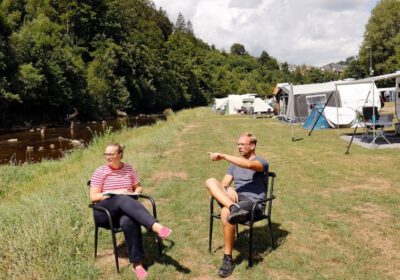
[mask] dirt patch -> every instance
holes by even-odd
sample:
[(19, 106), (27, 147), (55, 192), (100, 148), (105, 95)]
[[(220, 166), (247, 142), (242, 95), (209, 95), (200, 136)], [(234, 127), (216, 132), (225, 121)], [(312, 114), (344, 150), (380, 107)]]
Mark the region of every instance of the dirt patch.
[(281, 270), (277, 270), (269, 269), (268, 271), (268, 275), (269, 275), (271, 279), (275, 279), (280, 280), (278, 279), (293, 280), (297, 280), (298, 278), (290, 272), (288, 272)]
[(160, 172), (156, 172), (151, 178), (151, 180), (157, 183), (162, 182), (160, 181), (175, 179), (175, 178), (186, 181), (187, 179), (188, 181), (188, 174), (185, 172), (181, 172), (163, 171), (158, 171)]
[[(389, 276), (393, 277), (400, 274), (400, 267), (397, 265), (400, 260), (400, 249), (397, 241), (390, 238), (385, 233), (392, 223), (393, 218), (391, 214), (384, 210), (381, 206), (371, 203), (365, 203), (365, 204), (352, 208), (361, 214), (350, 221), (356, 229), (357, 233), (357, 238), (372, 248), (379, 250), (379, 252), (374, 259), (378, 267)], [(392, 267), (389, 270), (388, 267)]]
[(357, 184), (344, 186), (337, 189), (338, 191), (342, 192), (346, 192), (358, 190), (365, 190), (380, 191), (384, 191), (392, 189), (392, 185), (390, 181), (383, 178), (369, 178), (367, 181), (361, 184)]
[[(115, 265), (115, 259), (113, 251), (113, 249), (103, 249), (98, 251), (98, 255), (96, 261), (96, 266), (100, 268), (103, 272), (105, 274), (111, 273), (109, 274), (115, 273), (116, 270)], [(121, 246), (121, 241), (119, 247), (118, 245), (118, 249), (119, 259), (118, 257), (120, 270), (124, 269), (126, 267), (130, 266), (130, 264), (129, 260), (127, 256), (127, 251), (126, 246), (122, 245)]]
[[(218, 268), (220, 267), (215, 267), (211, 264), (207, 262), (207, 258), (204, 258), (203, 251), (194, 250), (191, 248), (184, 248), (182, 258), (180, 261), (184, 266), (192, 268), (196, 274), (200, 275), (196, 277), (191, 277), (190, 279), (204, 280), (215, 279), (221, 279), (217, 276)], [(215, 276), (206, 275), (210, 273), (215, 271)], [(237, 279), (233, 275), (227, 279)]]
[(192, 130), (196, 128), (202, 127), (198, 124), (189, 124), (184, 127), (183, 128), (181, 131), (182, 134), (187, 133)]
[(391, 215), (388, 213), (378, 205), (371, 203), (365, 203), (365, 204), (355, 207), (353, 207), (353, 209), (361, 213), (361, 219), (366, 220), (367, 220), (369, 225), (377, 224), (384, 225), (388, 225), (391, 218)]

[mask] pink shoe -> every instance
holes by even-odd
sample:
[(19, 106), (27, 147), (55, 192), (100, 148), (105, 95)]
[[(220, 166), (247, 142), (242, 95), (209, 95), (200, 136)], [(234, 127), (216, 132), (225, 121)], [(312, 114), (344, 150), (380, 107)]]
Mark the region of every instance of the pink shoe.
[(137, 275), (136, 276), (139, 280), (143, 280), (147, 278), (148, 276), (148, 272), (141, 266), (139, 267), (134, 268), (132, 267), (133, 272)]
[(161, 239), (165, 239), (169, 237), (169, 236), (172, 232), (172, 230), (166, 227), (162, 227), (158, 234), (158, 235)]

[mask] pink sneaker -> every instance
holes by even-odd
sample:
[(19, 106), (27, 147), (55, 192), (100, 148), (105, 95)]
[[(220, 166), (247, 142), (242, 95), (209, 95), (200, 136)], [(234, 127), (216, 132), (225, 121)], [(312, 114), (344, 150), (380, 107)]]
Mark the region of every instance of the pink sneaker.
[(134, 268), (132, 267), (133, 272), (136, 274), (137, 279), (142, 280), (146, 279), (148, 276), (148, 272), (142, 267), (138, 267)]
[(162, 227), (159, 233), (158, 232), (158, 236), (162, 239), (165, 239), (169, 237), (169, 236), (172, 232), (172, 230), (171, 229), (166, 227)]

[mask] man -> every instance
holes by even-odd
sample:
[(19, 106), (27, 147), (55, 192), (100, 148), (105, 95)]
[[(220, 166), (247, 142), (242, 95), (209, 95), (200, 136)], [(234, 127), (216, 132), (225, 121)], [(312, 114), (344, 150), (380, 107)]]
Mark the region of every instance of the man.
[[(224, 256), (222, 265), (217, 274), (221, 277), (226, 277), (232, 274), (233, 266), (232, 252), (235, 236), (235, 224), (246, 221), (256, 200), (265, 198), (264, 186), (265, 182), (264, 172), (268, 172), (268, 162), (263, 158), (256, 156), (255, 151), (257, 140), (252, 133), (246, 132), (240, 136), (237, 145), (239, 151), (240, 157), (215, 152), (209, 153), (211, 161), (225, 160), (231, 163), (226, 174), (220, 182), (214, 178), (210, 178), (206, 180), (206, 186), (208, 191), (218, 202), (221, 206), (221, 219), (224, 243)], [(229, 185), (234, 181), (234, 187)]]

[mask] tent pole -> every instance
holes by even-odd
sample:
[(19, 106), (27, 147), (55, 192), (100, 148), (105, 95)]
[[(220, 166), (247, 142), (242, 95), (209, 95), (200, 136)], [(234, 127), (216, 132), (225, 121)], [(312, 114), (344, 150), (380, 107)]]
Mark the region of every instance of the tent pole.
[(338, 91), (336, 83), (335, 85), (335, 101), (336, 105), (337, 117), (337, 136), (339, 136), (339, 120), (338, 105)]
[(318, 113), (317, 119), (315, 121), (311, 130), (310, 131), (308, 136), (311, 136), (311, 134), (315, 127), (320, 117), (321, 116), (322, 116), (323, 111), (324, 113), (325, 108), (329, 102), (334, 92), (332, 92), (324, 106), (321, 112), (319, 112), (318, 108), (316, 109)]
[[(372, 84), (372, 101), (373, 115), (372, 119), (373, 123), (373, 136), (374, 138), (372, 139), (376, 139), (376, 129), (375, 125), (376, 121), (376, 116), (375, 112), (376, 114), (374, 107), (375, 109), (375, 89), (374, 91), (375, 85), (374, 87), (375, 83), (374, 81)], [(370, 144), (374, 144), (376, 143), (372, 143)]]
[(357, 124), (355, 128), (352, 136), (348, 146), (347, 145), (347, 149), (345, 153), (346, 155), (350, 153), (349, 152), (351, 146), (357, 130), (358, 125)]
[(294, 135), (294, 124), (293, 120), (291, 120), (292, 132), (292, 142), (296, 141), (295, 140)]

